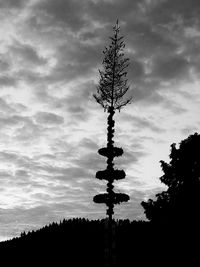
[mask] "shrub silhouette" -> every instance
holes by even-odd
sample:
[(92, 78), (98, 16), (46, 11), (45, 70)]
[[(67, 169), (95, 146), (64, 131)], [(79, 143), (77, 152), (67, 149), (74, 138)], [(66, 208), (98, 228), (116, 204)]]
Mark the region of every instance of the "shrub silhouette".
[(197, 225), (199, 222), (200, 194), (200, 135), (196, 133), (191, 135), (186, 139), (180, 142), (179, 148), (177, 148), (175, 144), (171, 144), (170, 162), (168, 163), (161, 161), (161, 165), (164, 175), (159, 179), (169, 188), (166, 190), (156, 195), (156, 200), (150, 199), (146, 202), (141, 203), (145, 211), (146, 217), (153, 222), (159, 222), (173, 224), (178, 223), (178, 225), (192, 223)]

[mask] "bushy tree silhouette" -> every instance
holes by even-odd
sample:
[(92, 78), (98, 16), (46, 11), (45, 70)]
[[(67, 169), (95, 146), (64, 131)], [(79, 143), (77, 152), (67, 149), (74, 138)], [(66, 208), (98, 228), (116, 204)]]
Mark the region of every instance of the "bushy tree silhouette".
[(161, 165), (164, 175), (160, 177), (161, 182), (165, 184), (168, 188), (167, 190), (157, 194), (155, 200), (150, 199), (146, 202), (141, 203), (145, 211), (146, 216), (150, 221), (157, 222), (165, 222), (174, 224), (176, 223), (187, 224), (192, 222), (193, 225), (200, 222), (199, 218), (200, 202), (200, 135), (196, 133), (191, 135), (186, 139), (180, 142), (180, 145), (177, 149), (175, 144), (171, 144), (170, 162), (168, 163), (161, 161)]

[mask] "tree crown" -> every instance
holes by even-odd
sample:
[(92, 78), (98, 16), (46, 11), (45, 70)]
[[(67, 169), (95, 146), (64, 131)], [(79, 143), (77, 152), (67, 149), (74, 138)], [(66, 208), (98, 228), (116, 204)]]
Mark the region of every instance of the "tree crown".
[(146, 217), (152, 221), (167, 221), (165, 222), (174, 221), (180, 221), (185, 222), (194, 218), (195, 218), (197, 222), (200, 218), (198, 211), (200, 207), (200, 135), (196, 133), (191, 135), (186, 139), (181, 142), (179, 147), (177, 149), (175, 144), (171, 144), (170, 162), (168, 163), (161, 161), (161, 166), (164, 173), (160, 178), (161, 182), (167, 185), (168, 189), (160, 193), (156, 194), (156, 199), (154, 200), (150, 199), (146, 202), (143, 201), (141, 204), (145, 210)]
[(109, 46), (103, 51), (104, 57), (102, 64), (103, 66), (103, 70), (99, 70), (100, 78), (99, 83), (97, 87), (97, 93), (93, 95), (97, 102), (107, 111), (111, 106), (115, 109), (120, 109), (124, 106), (131, 101), (132, 98), (127, 98), (129, 99), (124, 100), (124, 94), (128, 91), (129, 87), (127, 83), (127, 77), (126, 79), (127, 73), (126, 69), (129, 64), (129, 59), (124, 57), (124, 52), (125, 44), (123, 40), (123, 36), (119, 35), (120, 28), (117, 20), (116, 24), (113, 28), (113, 35), (114, 36), (110, 37), (111, 42)]

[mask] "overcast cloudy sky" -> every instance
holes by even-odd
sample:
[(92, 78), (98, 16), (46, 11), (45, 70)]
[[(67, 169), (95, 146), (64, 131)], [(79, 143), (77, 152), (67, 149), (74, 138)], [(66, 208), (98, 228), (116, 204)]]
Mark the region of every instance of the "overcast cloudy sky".
[(102, 58), (102, 51), (109, 41), (108, 37), (112, 34), (112, 27), (118, 18), (120, 22), (121, 32), (125, 37), (126, 47), (126, 54), (130, 59), (128, 76), (133, 102), (116, 115), (116, 144), (124, 149), (125, 153), (122, 158), (116, 161), (116, 167), (125, 169), (127, 175), (125, 180), (116, 183), (116, 191), (130, 194), (131, 201), (115, 208), (116, 218), (145, 219), (140, 202), (148, 198), (164, 188), (158, 180), (162, 173), (159, 160), (168, 161), (171, 143), (178, 143), (189, 135), (199, 130), (200, 124), (199, 114), (200, 100), (200, 1), (196, 0), (19, 0), (0, 0), (0, 174), (0, 240), (18, 236), (20, 232), (39, 228), (51, 222), (71, 217), (86, 217), (91, 219), (104, 218), (106, 206), (93, 203), (92, 199), (95, 194), (105, 191), (105, 182), (95, 179), (95, 172), (106, 167), (105, 159), (97, 155), (97, 150), (106, 145), (106, 114), (93, 98), (98, 80), (98, 70), (101, 66)]

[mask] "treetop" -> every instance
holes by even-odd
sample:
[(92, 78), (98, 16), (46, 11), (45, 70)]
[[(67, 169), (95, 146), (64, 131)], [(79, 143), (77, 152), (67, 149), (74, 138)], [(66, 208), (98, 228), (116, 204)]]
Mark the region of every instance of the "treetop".
[(124, 52), (125, 44), (123, 39), (124, 37), (119, 35), (120, 29), (118, 19), (113, 29), (113, 35), (109, 38), (111, 42), (110, 42), (109, 46), (105, 47), (103, 52), (104, 56), (102, 63), (103, 67), (99, 72), (100, 77), (98, 86), (97, 87), (97, 93), (93, 95), (96, 100), (105, 110), (109, 110), (109, 107), (113, 107), (114, 110), (118, 109), (119, 110), (124, 106), (130, 102), (132, 98), (128, 98), (124, 99), (124, 95), (125, 95), (129, 88), (128, 82), (126, 77), (128, 72), (126, 70), (129, 64), (129, 59), (124, 57)]

